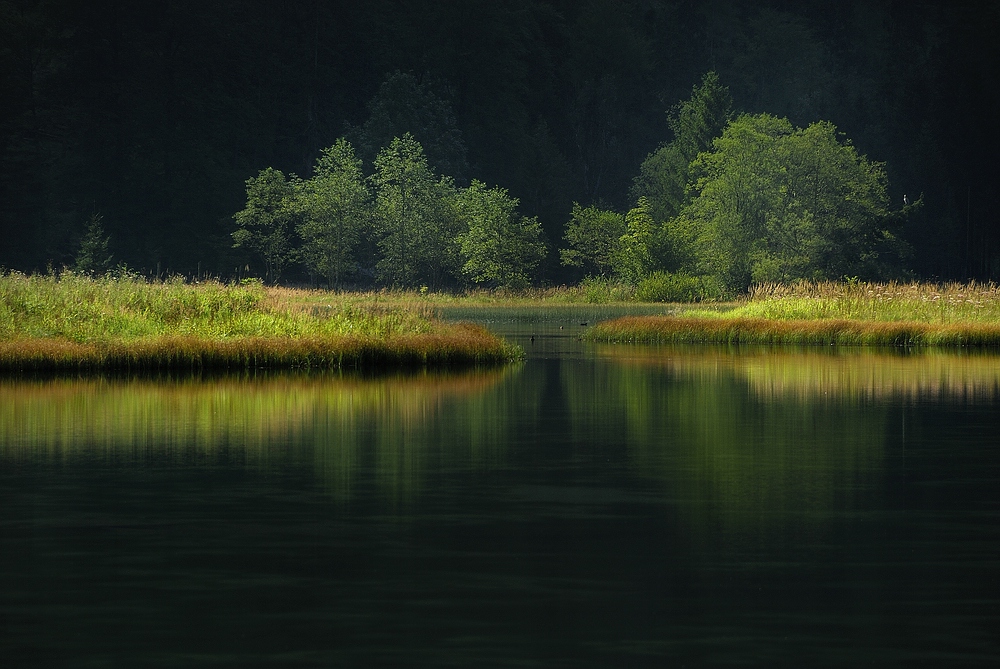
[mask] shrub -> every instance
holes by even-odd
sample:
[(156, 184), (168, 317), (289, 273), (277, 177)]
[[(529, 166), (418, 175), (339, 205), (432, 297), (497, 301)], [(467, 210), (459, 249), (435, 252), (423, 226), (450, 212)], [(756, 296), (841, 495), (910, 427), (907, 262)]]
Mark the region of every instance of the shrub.
[(640, 301), (651, 302), (694, 302), (719, 299), (722, 295), (722, 289), (715, 277), (705, 276), (693, 276), (683, 272), (672, 273), (666, 272), (655, 272), (641, 281), (636, 289), (635, 298)]
[(607, 278), (588, 276), (580, 284), (584, 302), (597, 304), (602, 303), (629, 301), (634, 300), (635, 291), (633, 287), (615, 282)]

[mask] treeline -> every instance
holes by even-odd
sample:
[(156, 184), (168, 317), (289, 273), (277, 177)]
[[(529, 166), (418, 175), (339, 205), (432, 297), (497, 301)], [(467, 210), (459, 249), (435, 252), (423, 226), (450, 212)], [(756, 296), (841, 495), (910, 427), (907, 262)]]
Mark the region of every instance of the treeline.
[(351, 142), (343, 138), (324, 150), (315, 165), (312, 176), (304, 180), (269, 167), (247, 181), (247, 206), (235, 215), (234, 245), (252, 251), (263, 261), (268, 281), (278, 281), (287, 265), (300, 261), (313, 277), (322, 277), (330, 287), (371, 283), (404, 288), (438, 288), (466, 283), (516, 289), (527, 287), (546, 251), (538, 219), (518, 214), (518, 200), (499, 187), (490, 188), (476, 179), (466, 188), (457, 187), (452, 176), (439, 176), (430, 168), (421, 144), (407, 133), (379, 151), (374, 160), (374, 172), (366, 178)]
[[(345, 136), (370, 174), (377, 152), (408, 131), (422, 144), (430, 167), (465, 188), (472, 176), (507, 189), (527, 217), (537, 217), (551, 251), (537, 269), (542, 280), (558, 284), (580, 277), (557, 253), (574, 203), (625, 212), (638, 203), (630, 189), (639, 164), (673, 135), (664, 111), (712, 69), (730, 87), (735, 111), (787, 118), (795, 129), (826, 118), (853, 139), (858, 152), (885, 161), (891, 203), (923, 193), (925, 205), (897, 233), (914, 251), (907, 265), (923, 278), (1000, 278), (1000, 218), (993, 166), (1000, 141), (985, 110), (999, 108), (1000, 4), (957, 0), (904, 3), (887, 0), (803, 1), (572, 0), (276, 2), (272, 0), (166, 0), (149, 4), (106, 0), (0, 0), (0, 266), (30, 271), (72, 263), (93, 215), (101, 215), (110, 254), (138, 269), (229, 275), (253, 259), (244, 247), (232, 247), (233, 213), (244, 205), (244, 181), (268, 164), (288, 173), (309, 174), (322, 148)], [(288, 268), (284, 280), (306, 281), (299, 264)], [(654, 220), (668, 219), (649, 195)]]
[[(735, 114), (731, 94), (715, 72), (708, 72), (689, 97), (672, 107), (667, 121), (673, 137), (643, 160), (629, 194), (635, 205), (623, 213), (599, 206), (574, 203), (558, 256), (577, 279), (618, 285), (641, 300), (679, 301), (709, 299), (742, 294), (753, 284), (849, 279), (875, 281), (909, 277), (912, 248), (898, 233), (923, 204), (922, 197), (890, 208), (885, 166), (863, 156), (829, 121), (816, 121), (801, 129), (771, 114)], [(437, 174), (420, 143), (408, 131), (375, 151), (373, 144), (394, 124), (385, 122), (383, 106), (398, 93), (421, 93), (411, 76), (395, 73), (372, 103), (373, 115), (363, 127), (347, 129), (370, 158), (370, 174), (351, 141), (344, 136), (322, 151), (307, 179), (269, 167), (246, 181), (245, 207), (234, 215), (233, 247), (252, 255), (253, 263), (233, 270), (277, 283), (291, 267), (332, 288), (372, 286), (433, 289), (478, 286), (521, 290), (544, 279), (538, 269), (550, 249), (538, 218), (519, 213), (519, 200), (502, 187), (489, 187), (477, 179), (461, 187), (453, 176)], [(75, 270), (91, 273), (108, 270), (113, 260), (99, 215), (92, 215), (75, 259)], [(436, 162), (464, 173), (468, 168), (449, 128), (454, 124), (443, 107), (422, 120), (436, 130), (430, 149)]]
[[(690, 97), (673, 107), (668, 121), (674, 138), (647, 157), (634, 180), (631, 195), (637, 204), (625, 213), (575, 203), (563, 234), (562, 265), (577, 269), (577, 278), (612, 281), (635, 288), (641, 300), (693, 300), (741, 294), (754, 283), (838, 279), (883, 280), (903, 277), (913, 250), (897, 235), (908, 217), (923, 206), (920, 199), (890, 210), (884, 165), (868, 160), (828, 122), (820, 121), (801, 128), (770, 114), (733, 114), (731, 95), (715, 72), (708, 72)], [(290, 264), (297, 263), (332, 287), (375, 283), (382, 286), (439, 288), (474, 284), (515, 289), (531, 286), (547, 250), (539, 221), (518, 213), (519, 201), (503, 189), (474, 180), (466, 188), (432, 170), (421, 144), (407, 132), (378, 151), (368, 177), (350, 141), (343, 137), (321, 153), (308, 180), (269, 167), (247, 181), (245, 208), (235, 215), (234, 243), (259, 257), (267, 281), (277, 282)]]
[(637, 204), (625, 214), (576, 203), (564, 235), (568, 247), (561, 252), (562, 262), (592, 276), (608, 277), (639, 287), (639, 296), (648, 299), (694, 299), (744, 292), (753, 283), (840, 279), (885, 280), (906, 276), (913, 249), (898, 235), (905, 221), (922, 206), (922, 200), (905, 196), (903, 206), (889, 210), (885, 165), (870, 161), (837, 133), (835, 125), (823, 120), (798, 129), (787, 120), (768, 114), (733, 114), (731, 95), (715, 73), (710, 71), (688, 99), (673, 108), (669, 121), (674, 138), (647, 157), (634, 181), (631, 193)]

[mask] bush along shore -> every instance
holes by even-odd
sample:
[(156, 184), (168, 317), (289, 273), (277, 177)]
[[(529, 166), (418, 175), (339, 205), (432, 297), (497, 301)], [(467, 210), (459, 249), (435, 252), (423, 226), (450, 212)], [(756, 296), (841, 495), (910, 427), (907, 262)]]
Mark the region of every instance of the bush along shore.
[(844, 283), (801, 283), (789, 286), (774, 284), (755, 287), (746, 302), (728, 311), (690, 311), (678, 316), (627, 317), (599, 323), (585, 335), (590, 340), (621, 343), (833, 344), (859, 346), (1000, 346), (1000, 287), (992, 284), (952, 284), (946, 285), (848, 282)]
[(353, 300), (340, 303), (332, 293), (324, 310), (302, 306), (308, 302), (294, 291), (267, 289), (260, 284), (230, 285), (214, 282), (188, 283), (179, 278), (164, 282), (150, 282), (127, 273), (112, 277), (93, 278), (64, 271), (61, 275), (27, 276), (16, 273), (0, 274), (0, 371), (59, 370), (175, 370), (278, 368), (375, 369), (503, 364), (517, 359), (524, 353), (476, 324), (447, 324), (433, 318), (432, 311)]

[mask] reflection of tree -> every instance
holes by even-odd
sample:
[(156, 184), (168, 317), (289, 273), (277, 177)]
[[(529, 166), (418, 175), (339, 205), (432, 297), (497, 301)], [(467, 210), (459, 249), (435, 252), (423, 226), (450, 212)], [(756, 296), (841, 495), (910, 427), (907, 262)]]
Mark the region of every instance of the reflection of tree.
[[(883, 405), (842, 399), (833, 401), (793, 395), (776, 398), (757, 394), (752, 384), (721, 356), (695, 355), (691, 358), (663, 355), (655, 365), (642, 358), (620, 359), (638, 364), (609, 363), (569, 369), (564, 382), (576, 438), (624, 447), (640, 474), (662, 480), (692, 521), (746, 527), (768, 527), (768, 518), (806, 517), (844, 508), (859, 485), (881, 475), (887, 431), (888, 409)], [(603, 388), (599, 402), (589, 388)]]
[(445, 374), (428, 374), (367, 379), (345, 377), (284, 375), (270, 378), (172, 381), (110, 380), (0, 381), (0, 460), (50, 459), (72, 463), (75, 458), (105, 457), (120, 462), (214, 462), (239, 460), (254, 468), (295, 465), (315, 468), (335, 495), (347, 495), (362, 469), (389, 495), (407, 496), (418, 490), (430, 466), (462, 463), (485, 464), (501, 457), (512, 415), (530, 398), (509, 389), (520, 368)]

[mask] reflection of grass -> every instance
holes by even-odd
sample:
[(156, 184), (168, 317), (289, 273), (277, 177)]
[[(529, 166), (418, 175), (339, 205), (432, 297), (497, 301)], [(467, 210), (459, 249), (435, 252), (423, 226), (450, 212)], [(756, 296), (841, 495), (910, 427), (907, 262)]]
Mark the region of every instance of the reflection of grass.
[(756, 287), (747, 302), (727, 312), (692, 311), (682, 317), (626, 318), (599, 324), (588, 336), (599, 341), (642, 343), (772, 343), (795, 344), (975, 346), (1000, 345), (1000, 286), (979, 284), (936, 286), (927, 284), (803, 283), (792, 286), (770, 285)]
[(866, 349), (843, 350), (806, 348), (740, 347), (731, 348), (692, 346), (626, 347), (607, 345), (598, 349), (600, 356), (615, 358), (620, 364), (667, 371), (675, 377), (711, 382), (725, 376), (744, 380), (757, 398), (764, 400), (820, 398), (828, 400), (848, 398), (917, 398), (960, 397), (967, 401), (995, 399), (1000, 393), (1000, 356), (980, 353), (957, 354), (953, 352), (929, 350), (912, 354), (903, 354), (890, 350)]
[(500, 453), (505, 431), (496, 427), (496, 389), (517, 367), (447, 373), (398, 374), (367, 378), (323, 373), (191, 379), (110, 379), (102, 377), (21, 381), (0, 378), (0, 462), (74, 462), (104, 458), (119, 464), (172, 461), (187, 463), (241, 462), (254, 469), (279, 465), (284, 472), (294, 465), (313, 470), (333, 494), (348, 498), (361, 469), (367, 469), (380, 488), (393, 498), (405, 498), (419, 489), (433, 458), (487, 460)]
[(51, 276), (0, 275), (0, 369), (97, 369), (303, 367), (370, 367), (509, 361), (517, 356), (517, 351), (483, 329), (472, 325), (448, 325), (429, 317), (430, 312), (415, 305), (384, 305), (375, 300), (341, 299), (326, 293), (326, 309), (303, 308), (307, 301), (286, 290), (264, 288), (258, 285), (228, 286), (213, 282), (192, 285), (179, 281), (152, 283), (133, 277), (91, 279), (67, 272), (58, 278)]
[(50, 450), (87, 449), (98, 443), (105, 448), (142, 447), (215, 449), (234, 441), (254, 452), (276, 439), (284, 439), (318, 412), (344, 415), (390, 405), (399, 415), (421, 415), (427, 402), (435, 402), (444, 396), (462, 396), (480, 393), (496, 384), (503, 375), (503, 371), (477, 370), (463, 373), (445, 374), (391, 375), (369, 379), (320, 375), (277, 375), (261, 379), (224, 376), (213, 380), (116, 379), (100, 378), (38, 381), (0, 380), (0, 449), (30, 444)]

